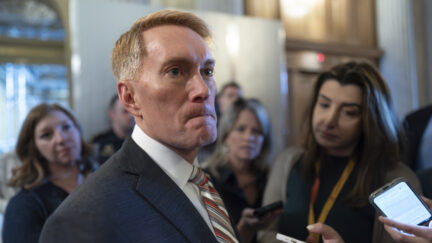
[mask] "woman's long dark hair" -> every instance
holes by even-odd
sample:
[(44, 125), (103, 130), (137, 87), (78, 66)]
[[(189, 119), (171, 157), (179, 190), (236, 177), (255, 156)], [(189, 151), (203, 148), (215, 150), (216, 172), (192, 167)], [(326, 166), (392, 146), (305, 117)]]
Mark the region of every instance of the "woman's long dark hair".
[(392, 104), (389, 88), (384, 80), (377, 70), (371, 65), (365, 62), (350, 62), (344, 64), (338, 65), (325, 72), (320, 74), (315, 85), (313, 95), (313, 99), (308, 111), (307, 124), (307, 130), (304, 143), (305, 152), (303, 159), (303, 175), (308, 178), (315, 176), (315, 165), (316, 161), (322, 159), (324, 152), (315, 139), (312, 129), (312, 122), (313, 110), (317, 102), (317, 98), (322, 85), (329, 80), (334, 80), (338, 82), (342, 85), (355, 85), (361, 88), (362, 92), (362, 105), (361, 118), (362, 122), (360, 139), (352, 157), (356, 159), (358, 168), (357, 180), (352, 191), (348, 196), (349, 201), (353, 206), (358, 207), (363, 206), (367, 204), (368, 195), (382, 183), (381, 181), (385, 174), (397, 164), (401, 160), (402, 140), (401, 127)]

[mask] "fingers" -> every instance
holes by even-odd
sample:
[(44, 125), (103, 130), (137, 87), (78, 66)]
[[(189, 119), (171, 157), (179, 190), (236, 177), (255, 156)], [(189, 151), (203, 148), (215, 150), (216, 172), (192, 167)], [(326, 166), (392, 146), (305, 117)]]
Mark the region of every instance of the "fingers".
[(253, 227), (257, 224), (258, 220), (258, 219), (254, 214), (254, 209), (250, 208), (246, 208), (242, 211), (242, 215), (240, 221), (242, 221), (249, 227)]
[(431, 242), (423, 238), (414, 236), (413, 235), (409, 235), (396, 230), (396, 229), (387, 225), (384, 225), (384, 229), (388, 232), (392, 239), (393, 239), (398, 242), (403, 243), (426, 243)]
[(337, 233), (334, 229), (327, 225), (320, 223), (315, 223), (317, 224), (308, 225), (307, 228), (310, 231), (308, 232), (314, 233), (321, 234), (324, 236), (328, 236), (328, 238), (336, 237)]
[(397, 222), (385, 217), (381, 216), (380, 215), (379, 219), (381, 222), (389, 226), (396, 228), (405, 232), (413, 234), (414, 233), (413, 231), (414, 229), (412, 228), (417, 226), (412, 226), (405, 224)]
[(397, 231), (393, 228), (387, 225), (384, 225), (384, 228), (388, 233), (391, 237), (393, 239), (397, 241), (398, 242), (405, 242), (402, 240), (406, 240), (405, 241), (408, 239), (403, 239), (404, 237), (401, 233)]
[(320, 223), (315, 223), (317, 224), (308, 225), (307, 228), (310, 231), (308, 232), (314, 233), (321, 234), (323, 238), (323, 241), (326, 242), (342, 243), (344, 242), (340, 235), (331, 227), (327, 225)]
[(238, 225), (242, 226), (240, 227), (245, 227), (249, 229), (257, 230), (265, 227), (269, 225), (268, 224), (264, 224), (262, 219), (255, 216), (254, 213), (254, 209), (250, 208), (246, 208), (242, 211), (242, 215)]
[(398, 242), (416, 242), (414, 241), (410, 241), (413, 237), (406, 234), (404, 234), (392, 228), (393, 227), (407, 233), (426, 239), (430, 241), (432, 240), (432, 228), (426, 227), (425, 226), (409, 225), (397, 222), (382, 216), (380, 216), (379, 219), (381, 222), (385, 224), (386, 231), (393, 237), (397, 237), (393, 239), (398, 240), (404, 239), (403, 240)]
[(422, 196), (421, 197), (428, 207), (430, 209), (432, 209), (432, 200), (426, 197)]
[(250, 208), (245, 208), (242, 212), (242, 217), (246, 217), (250, 218), (251, 217), (255, 217), (254, 214), (254, 209)]
[(315, 238), (313, 236), (309, 235), (306, 239), (306, 243), (315, 243)]
[(242, 211), (242, 215), (240, 220), (239, 223), (242, 227), (246, 227), (250, 229), (258, 230), (266, 228), (282, 213), (282, 210), (277, 210), (270, 212), (267, 213), (261, 217), (256, 217), (254, 214), (254, 209), (250, 208), (246, 208)]

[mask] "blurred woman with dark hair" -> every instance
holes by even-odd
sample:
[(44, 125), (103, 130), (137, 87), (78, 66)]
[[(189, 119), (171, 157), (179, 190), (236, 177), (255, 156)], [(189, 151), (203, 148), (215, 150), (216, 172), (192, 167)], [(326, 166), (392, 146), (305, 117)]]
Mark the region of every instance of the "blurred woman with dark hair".
[(6, 209), (2, 234), (4, 243), (15, 242), (37, 242), (44, 223), (50, 215), (60, 204), (86, 177), (89, 173), (95, 170), (95, 163), (89, 159), (93, 149), (86, 144), (82, 136), (80, 127), (77, 121), (69, 111), (58, 105), (40, 104), (32, 109), (27, 116), (20, 131), (16, 148), (16, 152), (22, 164), (13, 170), (13, 176), (9, 182), (10, 186), (22, 188), (20, 192), (11, 199)]
[[(271, 172), (264, 196), (264, 204), (279, 200), (284, 200), (284, 211), (278, 220), (270, 227), (269, 231), (276, 231), (292, 237), (310, 242), (320, 242), (320, 236), (309, 233), (305, 226), (319, 222), (331, 226), (348, 242), (371, 242), (378, 243), (393, 242), (385, 232), (382, 224), (377, 221), (378, 214), (368, 202), (369, 194), (386, 183), (398, 177), (405, 176), (417, 191), (421, 190), (416, 175), (401, 163), (401, 129), (391, 101), (390, 92), (384, 80), (374, 67), (364, 62), (352, 62), (338, 65), (319, 75), (315, 87), (306, 123), (307, 129), (304, 146), (300, 148), (290, 148), (283, 152), (278, 158)], [(263, 242), (274, 242), (274, 233), (263, 233)]]

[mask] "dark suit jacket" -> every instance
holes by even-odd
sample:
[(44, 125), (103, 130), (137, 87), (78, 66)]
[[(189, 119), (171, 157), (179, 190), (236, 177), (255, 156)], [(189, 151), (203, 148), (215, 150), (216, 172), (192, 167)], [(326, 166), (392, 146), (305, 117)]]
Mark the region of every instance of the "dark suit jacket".
[(216, 239), (204, 220), (184, 193), (140, 147), (129, 137), (125, 142), (119, 152), (115, 154), (68, 197), (59, 207), (49, 219), (43, 229), (40, 242), (45, 243), (60, 242), (64, 243), (105, 242), (127, 243), (148, 242), (194, 242), (217, 243)]
[(417, 167), (418, 152), (420, 148), (421, 144), (421, 140), (424, 132), (432, 115), (432, 105), (430, 105), (407, 115), (403, 123), (406, 132), (407, 138), (407, 152), (405, 157), (405, 161), (412, 170), (416, 171)]

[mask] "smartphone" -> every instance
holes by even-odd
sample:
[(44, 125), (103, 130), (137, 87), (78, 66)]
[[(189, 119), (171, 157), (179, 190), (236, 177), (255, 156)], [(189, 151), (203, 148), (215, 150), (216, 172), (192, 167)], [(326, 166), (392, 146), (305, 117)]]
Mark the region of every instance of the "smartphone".
[(272, 203), (262, 207), (258, 208), (254, 210), (254, 216), (261, 217), (265, 215), (266, 213), (277, 210), (278, 209), (282, 209), (283, 207), (283, 203), (282, 201), (278, 201), (273, 203)]
[(404, 178), (397, 178), (374, 192), (369, 196), (369, 200), (375, 208), (376, 208), (385, 216), (393, 220), (403, 223), (413, 225), (427, 225), (432, 217), (432, 213), (421, 199), (412, 189)]

